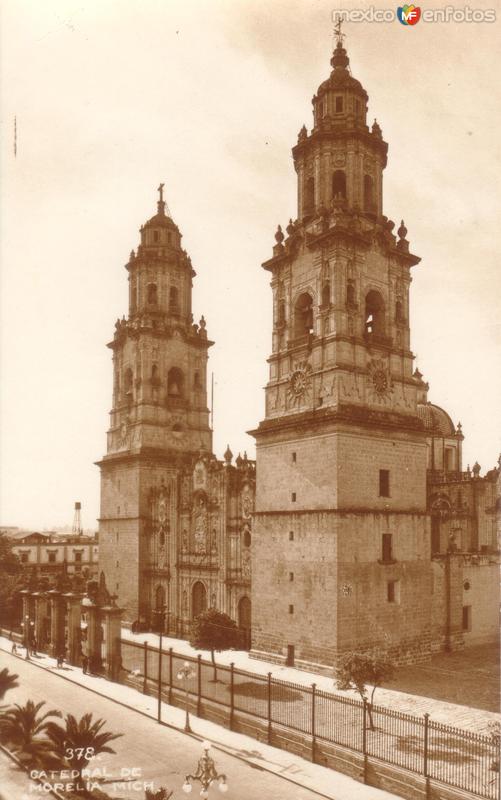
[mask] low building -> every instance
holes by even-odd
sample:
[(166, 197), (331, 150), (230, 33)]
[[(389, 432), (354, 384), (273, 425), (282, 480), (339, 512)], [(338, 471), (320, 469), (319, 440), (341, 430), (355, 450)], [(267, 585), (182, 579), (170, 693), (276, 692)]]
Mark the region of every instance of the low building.
[(13, 546), (13, 550), (18, 556), (24, 567), (34, 569), (38, 577), (50, 577), (64, 571), (69, 575), (80, 574), (84, 577), (90, 579), (96, 577), (98, 573), (98, 563), (99, 549), (97, 536), (93, 536), (57, 533), (52, 531), (44, 532), (22, 530), (10, 528), (2, 528), (1, 533), (7, 535)]

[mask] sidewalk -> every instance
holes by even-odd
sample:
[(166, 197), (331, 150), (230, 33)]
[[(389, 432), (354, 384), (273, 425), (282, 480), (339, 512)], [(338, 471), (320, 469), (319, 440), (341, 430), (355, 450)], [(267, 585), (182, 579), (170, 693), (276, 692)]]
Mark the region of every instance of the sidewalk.
[[(216, 748), (247, 763), (251, 767), (266, 771), (331, 800), (396, 800), (395, 795), (358, 782), (342, 774), (307, 761), (295, 755), (260, 742), (250, 737), (235, 733), (201, 718), (190, 716), (195, 739), (207, 739)], [(140, 693), (134, 689), (90, 675), (84, 675), (80, 669), (65, 664), (64, 669), (57, 669), (55, 659), (43, 654), (39, 654), (29, 660), (33, 666), (50, 671), (62, 678), (138, 712), (155, 720), (157, 712), (157, 699)], [(182, 733), (186, 716), (183, 710), (162, 703), (162, 722)], [(0, 637), (0, 649), (10, 653), (11, 644), (6, 637)], [(24, 661), (22, 656), (16, 657)]]
[[(420, 695), (415, 695), (385, 688), (378, 688), (375, 695), (375, 704), (422, 717), (425, 713), (429, 713), (433, 721), (451, 725), (476, 733), (488, 733), (488, 725), (491, 720), (501, 720), (501, 714), (443, 701)], [(299, 669), (277, 665), (250, 657), (246, 651), (227, 651), (215, 654), (218, 663), (229, 666), (232, 661), (237, 668), (253, 673), (264, 675), (271, 671), (274, 678), (310, 686), (314, 681), (319, 689), (334, 694), (359, 698), (357, 692), (343, 692), (336, 689), (333, 678), (312, 673)], [(170, 646), (179, 654), (195, 657), (201, 652), (204, 659), (210, 659), (210, 653), (206, 651), (198, 651), (191, 647), (187, 641), (163, 636), (163, 650), (168, 650)], [(140, 644), (146, 641), (151, 645), (158, 647), (158, 635), (151, 633), (132, 634), (129, 629), (122, 629), (122, 638)]]

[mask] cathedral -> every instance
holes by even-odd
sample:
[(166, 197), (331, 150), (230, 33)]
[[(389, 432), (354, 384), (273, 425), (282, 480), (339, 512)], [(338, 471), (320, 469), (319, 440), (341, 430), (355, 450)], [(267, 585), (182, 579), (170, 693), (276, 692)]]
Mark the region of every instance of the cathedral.
[(421, 261), (411, 250), (404, 222), (398, 226), (383, 213), (383, 175), (389, 150), (377, 121), (367, 126), (368, 94), (350, 72), (348, 56), (340, 34), (331, 61), (332, 71), (313, 96), (313, 128), (302, 127), (292, 153), (297, 179), (297, 218), (276, 231), (272, 257), (262, 265), (270, 274), (273, 297), (272, 344), (269, 378), (265, 391), (265, 416), (255, 430), (256, 463), (226, 451), (222, 462), (213, 455), (207, 387), (208, 334), (203, 316), (196, 325), (190, 309), (194, 269), (160, 191), (157, 212), (140, 230), (140, 244), (128, 260), (129, 314), (117, 322), (112, 342), (114, 387), (107, 451), (101, 462), (100, 569), (132, 628), (161, 626), (170, 635), (186, 637), (191, 620), (208, 607), (219, 608), (237, 621), (250, 654), (283, 663), (317, 668), (333, 664), (341, 652), (384, 648), (400, 664), (426, 660), (435, 651), (491, 641), (497, 634), (499, 467), (481, 477), (479, 465), (463, 470), (461, 425), (427, 399), (428, 385), (414, 365), (410, 347), (409, 302), (411, 272)]

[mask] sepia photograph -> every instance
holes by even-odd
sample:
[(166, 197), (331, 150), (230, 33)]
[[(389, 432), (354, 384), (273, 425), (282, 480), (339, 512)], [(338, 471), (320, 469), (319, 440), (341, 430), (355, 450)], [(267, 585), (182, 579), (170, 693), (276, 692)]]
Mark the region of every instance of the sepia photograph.
[(0, 6), (1, 123), (0, 258), (0, 800), (179, 800), (184, 797), (291, 800), (501, 800), (500, 774), (501, 290), (500, 263), (500, 0), (414, 5), (360, 0), (6, 0)]

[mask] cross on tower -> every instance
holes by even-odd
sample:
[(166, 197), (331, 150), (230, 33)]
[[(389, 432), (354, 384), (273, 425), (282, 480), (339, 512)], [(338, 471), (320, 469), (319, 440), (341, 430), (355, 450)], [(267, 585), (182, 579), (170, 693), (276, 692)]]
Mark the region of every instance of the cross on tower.
[(159, 188), (158, 186), (159, 198), (160, 202), (163, 202), (163, 193), (164, 183), (160, 183)]
[(341, 27), (344, 20), (342, 16), (339, 16), (336, 23), (334, 27), (334, 33), (338, 45), (342, 45), (342, 42), (345, 37), (345, 33), (342, 33)]

